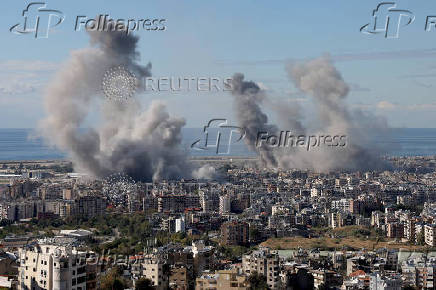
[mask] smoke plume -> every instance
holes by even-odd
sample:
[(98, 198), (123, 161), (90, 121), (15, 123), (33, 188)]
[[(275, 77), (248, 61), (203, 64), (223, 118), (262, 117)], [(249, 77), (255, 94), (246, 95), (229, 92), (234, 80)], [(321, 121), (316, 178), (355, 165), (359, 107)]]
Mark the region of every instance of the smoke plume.
[(260, 107), (265, 96), (256, 83), (249, 81), (244, 81), (244, 75), (239, 73), (238, 73), (233, 76), (232, 83), (232, 93), (234, 97), (234, 108), (239, 124), (239, 126), (245, 129), (245, 137), (244, 139), (250, 150), (258, 152), (263, 164), (273, 167), (277, 166), (277, 162), (271, 149), (266, 146), (257, 146), (256, 142), (258, 133), (263, 131), (266, 132), (276, 132), (277, 128), (272, 125), (268, 125), (268, 118), (266, 114), (262, 112), (261, 107)]
[(136, 180), (145, 181), (190, 177), (192, 170), (181, 147), (181, 128), (186, 124), (184, 119), (170, 116), (162, 102), (153, 102), (147, 111), (141, 111), (139, 103), (134, 97), (125, 102), (106, 100), (102, 102), (102, 124), (97, 127), (86, 129), (81, 128), (88, 115), (94, 113), (89, 110), (91, 105), (103, 98), (101, 91), (101, 85), (105, 72), (113, 67), (122, 65), (140, 79), (151, 75), (151, 64), (144, 66), (137, 63), (139, 56), (137, 49), (138, 38), (121, 31), (111, 31), (89, 31), (91, 47), (73, 51), (70, 59), (57, 74), (47, 89), (44, 98), (47, 116), (40, 124), (43, 133), (55, 145), (69, 154), (73, 161), (76, 170), (83, 171), (95, 177), (104, 177), (114, 173), (121, 172), (130, 176)]
[(301, 109), (298, 105), (294, 105), (269, 101), (273, 105), (271, 109), (277, 113), (280, 124), (280, 131), (291, 131), (293, 135), (308, 134), (312, 136), (339, 135), (346, 136), (347, 141), (346, 146), (339, 148), (334, 148), (327, 146), (316, 146), (310, 149), (294, 147), (261, 148), (253, 147), (256, 142), (256, 136), (259, 131), (267, 131), (271, 134), (275, 134), (279, 131), (275, 125), (266, 124), (268, 119), (261, 106), (266, 97), (255, 83), (244, 81), (242, 75), (236, 74), (233, 81), (233, 93), (235, 101), (237, 118), (240, 126), (245, 128), (248, 132), (246, 140), (249, 148), (259, 152), (263, 166), (278, 166), (282, 168), (288, 168), (311, 169), (319, 171), (341, 170), (366, 170), (387, 168), (387, 164), (379, 157), (387, 151), (374, 142), (375, 138), (384, 134), (387, 127), (385, 120), (360, 111), (350, 109), (346, 102), (346, 98), (349, 92), (349, 87), (327, 56), (297, 64), (289, 64), (286, 68), (290, 79), (299, 90), (313, 101), (316, 111), (316, 116), (311, 117), (310, 125), (304, 124)]

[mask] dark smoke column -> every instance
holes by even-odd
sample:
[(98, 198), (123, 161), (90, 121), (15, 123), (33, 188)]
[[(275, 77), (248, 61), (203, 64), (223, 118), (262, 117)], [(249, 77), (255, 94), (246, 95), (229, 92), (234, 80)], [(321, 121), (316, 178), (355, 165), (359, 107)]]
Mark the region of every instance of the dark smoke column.
[(238, 126), (243, 127), (246, 131), (246, 135), (244, 139), (249, 149), (258, 153), (260, 157), (262, 164), (268, 167), (277, 167), (277, 162), (271, 148), (266, 146), (256, 146), (257, 137), (259, 132), (267, 132), (270, 134), (276, 134), (277, 128), (274, 126), (267, 124), (268, 120), (267, 115), (263, 113), (260, 106), (264, 98), (264, 95), (257, 84), (251, 81), (244, 81), (244, 75), (240, 73), (236, 73), (233, 77), (232, 82), (232, 94), (234, 98), (234, 107), (237, 119), (238, 119)]

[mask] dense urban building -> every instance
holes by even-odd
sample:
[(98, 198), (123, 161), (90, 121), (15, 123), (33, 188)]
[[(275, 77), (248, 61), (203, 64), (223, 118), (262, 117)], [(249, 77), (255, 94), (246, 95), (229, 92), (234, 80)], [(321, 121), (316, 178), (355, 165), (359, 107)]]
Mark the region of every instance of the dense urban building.
[(186, 180), (131, 184), (117, 181), (95, 180), (75, 174), (60, 174), (9, 176), (0, 192), (0, 221), (3, 227), (0, 256), (0, 287), (15, 289), (101, 289), (111, 283), (121, 283), (125, 289), (133, 289), (142, 283), (147, 283), (156, 289), (248, 289), (255, 284), (274, 289), (402, 289), (413, 287), (420, 289), (434, 289), (434, 274), (436, 269), (435, 240), (436, 205), (436, 159), (409, 157), (389, 160), (399, 169), (388, 171), (319, 173), (301, 170), (264, 169), (225, 163), (217, 167), (226, 177), (224, 182)]

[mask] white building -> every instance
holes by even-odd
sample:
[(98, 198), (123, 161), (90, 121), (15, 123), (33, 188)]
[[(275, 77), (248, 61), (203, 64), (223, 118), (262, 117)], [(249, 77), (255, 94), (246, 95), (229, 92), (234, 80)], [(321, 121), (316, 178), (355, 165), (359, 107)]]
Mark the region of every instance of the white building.
[(51, 239), (41, 240), (36, 246), (28, 246), (19, 250), (20, 265), (18, 271), (19, 289), (36, 289), (59, 290), (86, 290), (86, 253), (76, 251), (66, 244), (62, 244), (55, 238)]
[(168, 281), (167, 277), (168, 277), (166, 273), (164, 273), (164, 263), (160, 262), (158, 259), (150, 258), (146, 258), (142, 264), (142, 275), (146, 278), (152, 281), (153, 286), (154, 286), (159, 290), (167, 289), (168, 285)]
[(374, 275), (370, 275), (370, 290), (401, 290), (402, 282), (402, 280), (400, 276), (389, 276), (391, 277), (383, 276), (385, 277), (378, 275), (380, 274), (372, 274)]
[(436, 232), (436, 224), (431, 224), (433, 225), (425, 225), (424, 228), (425, 243), (428, 245), (433, 247), (436, 246), (435, 240)]
[(175, 232), (177, 233), (179, 232), (184, 233), (185, 231), (185, 217), (183, 216), (181, 217), (177, 219), (176, 218), (175, 228)]

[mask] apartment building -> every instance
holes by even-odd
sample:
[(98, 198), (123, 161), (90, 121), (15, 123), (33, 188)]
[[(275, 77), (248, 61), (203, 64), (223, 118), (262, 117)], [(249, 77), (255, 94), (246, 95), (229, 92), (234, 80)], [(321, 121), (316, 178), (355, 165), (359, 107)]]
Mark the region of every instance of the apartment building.
[(436, 245), (435, 241), (436, 233), (436, 224), (432, 224), (430, 225), (425, 225), (424, 227), (424, 231), (425, 243), (430, 246), (434, 247)]
[(232, 221), (221, 224), (221, 245), (247, 245), (249, 241), (249, 227), (248, 223), (244, 222), (236, 221)]
[(145, 258), (142, 264), (142, 275), (152, 281), (153, 286), (157, 289), (159, 290), (163, 290), (168, 288), (168, 277), (169, 273), (166, 273), (164, 267), (164, 263), (155, 258)]
[(247, 277), (239, 273), (237, 269), (233, 269), (231, 270), (223, 270), (213, 273), (206, 272), (200, 277), (196, 279), (196, 289), (199, 290), (246, 290), (250, 289)]
[(242, 266), (244, 273), (248, 276), (255, 272), (259, 274), (264, 275), (267, 279), (268, 286), (272, 289), (278, 289), (280, 284), (280, 276), (279, 257), (277, 253), (272, 252), (266, 248), (259, 249), (261, 250), (254, 251), (250, 254), (243, 256), (242, 261)]
[(86, 290), (86, 253), (77, 251), (67, 244), (62, 244), (55, 238), (40, 241), (37, 245), (29, 246), (19, 249), (19, 255), (20, 265), (18, 269), (18, 273), (19, 289), (74, 290)]

